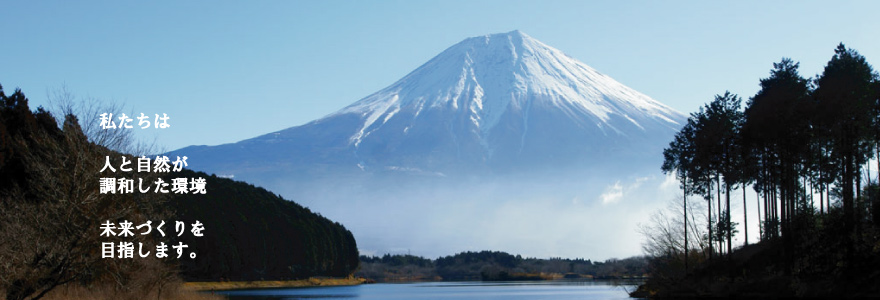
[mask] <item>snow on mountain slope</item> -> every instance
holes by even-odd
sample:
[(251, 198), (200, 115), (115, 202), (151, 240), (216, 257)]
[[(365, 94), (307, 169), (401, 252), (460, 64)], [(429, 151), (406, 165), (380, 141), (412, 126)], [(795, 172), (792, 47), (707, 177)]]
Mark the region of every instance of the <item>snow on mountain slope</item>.
[[(544, 44), (519, 31), (513, 32), (470, 38), (451, 47), (399, 81), (384, 89), (343, 109), (335, 114), (358, 113), (368, 117), (358, 134), (352, 138), (356, 144), (363, 138), (367, 129), (375, 129), (385, 123), (404, 107), (413, 107), (417, 117), (424, 109), (446, 107), (467, 113), (474, 124), (484, 135), (490, 133), (508, 109), (527, 107), (529, 98), (523, 96), (530, 94), (537, 95), (572, 118), (580, 118), (587, 114), (599, 119), (598, 128), (607, 127), (619, 133), (609, 121), (611, 114), (621, 115), (638, 127), (643, 127), (633, 117), (653, 117), (667, 122), (670, 127), (677, 127), (681, 115), (670, 108), (624, 85), (555, 49)], [(373, 126), (378, 121), (380, 125)]]
[(631, 160), (646, 155), (657, 155), (685, 119), (684, 115), (628, 87), (551, 47), (519, 31), (469, 38), (449, 48), (395, 83), (330, 115), (312, 122), (236, 143), (212, 147), (200, 146), (178, 150), (199, 162), (194, 164), (219, 174), (246, 174), (245, 178), (260, 177), (265, 173), (310, 172), (317, 170), (405, 171), (436, 175), (452, 172), (505, 172), (512, 169), (581, 165), (600, 161), (611, 165), (616, 160)]

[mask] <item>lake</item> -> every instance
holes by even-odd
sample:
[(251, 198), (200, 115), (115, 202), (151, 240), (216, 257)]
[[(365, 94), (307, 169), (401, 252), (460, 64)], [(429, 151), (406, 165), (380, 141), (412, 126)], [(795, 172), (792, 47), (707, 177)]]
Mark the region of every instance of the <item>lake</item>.
[(354, 286), (321, 287), (303, 288), (241, 290), (217, 292), (234, 300), (305, 299), (339, 298), (344, 299), (458, 299), (574, 299), (582, 300), (589, 299), (629, 299), (627, 292), (635, 289), (637, 282), (629, 282), (622, 285), (606, 281), (540, 281), (536, 282), (440, 282), (389, 284), (369, 284)]

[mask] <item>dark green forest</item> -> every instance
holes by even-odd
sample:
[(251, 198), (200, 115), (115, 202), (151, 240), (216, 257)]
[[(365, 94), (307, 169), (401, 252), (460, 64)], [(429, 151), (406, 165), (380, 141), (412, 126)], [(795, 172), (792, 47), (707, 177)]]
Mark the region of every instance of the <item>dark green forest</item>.
[[(130, 176), (137, 181), (154, 182), (160, 173), (101, 173), (107, 156), (118, 157), (124, 155), (134, 162), (134, 157), (114, 150), (131, 141), (117, 134), (125, 131), (100, 130), (101, 136), (93, 136), (87, 122), (97, 121), (91, 117), (82, 121), (75, 114), (66, 114), (61, 120), (42, 107), (32, 111), (21, 89), (7, 96), (0, 86), (0, 242), (0, 292), (7, 299), (39, 299), (61, 286), (76, 286), (115, 299), (142, 299), (147, 295), (164, 296), (163, 290), (178, 289), (182, 280), (270, 280), (304, 278), (311, 276), (349, 276), (358, 266), (357, 246), (351, 233), (340, 224), (331, 221), (295, 203), (252, 185), (186, 170), (167, 174), (166, 183), (173, 177), (203, 177), (207, 179), (207, 194), (139, 193), (105, 194), (99, 193), (99, 177)], [(126, 240), (153, 250), (161, 242), (171, 245), (181, 241), (189, 245), (188, 251), (197, 252), (195, 260), (185, 256), (179, 259), (169, 247), (169, 257), (101, 258), (102, 242), (117, 241), (101, 235), (101, 224), (107, 221), (118, 223), (124, 220), (137, 224), (166, 221), (165, 233), (173, 233), (175, 220), (191, 224), (197, 220), (205, 226), (204, 237), (167, 235), (161, 238), (155, 229), (151, 234), (133, 236)]]
[(264, 189), (245, 183), (185, 170), (171, 177), (204, 177), (208, 183), (208, 194), (177, 194), (168, 201), (167, 207), (175, 212), (176, 218), (190, 224), (197, 220), (206, 225), (205, 237), (183, 236), (183, 242), (200, 251), (196, 259), (182, 259), (180, 263), (184, 279), (194, 281), (299, 279), (314, 276), (326, 276), (343, 277), (351, 275), (358, 265), (358, 251), (353, 235), (340, 224), (331, 221), (294, 202), (286, 200)]
[[(676, 176), (683, 191), (676, 212), (681, 214), (664, 225), (655, 225), (649, 233), (646, 249), (652, 255), (650, 279), (634, 296), (672, 297), (735, 296), (745, 297), (814, 296), (880, 296), (880, 198), (876, 174), (870, 174), (870, 159), (880, 157), (880, 84), (877, 73), (861, 54), (840, 44), (820, 75), (807, 79), (799, 73), (799, 63), (787, 58), (773, 64), (769, 77), (760, 79), (760, 90), (743, 104), (739, 96), (726, 91), (695, 112), (665, 150), (662, 170)], [(758, 209), (759, 220), (750, 220), (745, 213), (741, 216), (731, 215), (731, 194), (736, 188), (742, 191), (742, 208)], [(746, 244), (735, 249), (732, 237), (741, 229), (746, 237)], [(750, 222), (759, 222), (760, 232), (748, 232), (746, 227), (737, 227)], [(761, 237), (758, 245), (748, 245), (748, 235)]]
[(409, 281), (435, 281), (439, 280), (450, 281), (471, 280), (500, 281), (565, 279), (618, 279), (641, 278), (647, 273), (647, 260), (643, 257), (635, 257), (624, 259), (610, 259), (603, 262), (594, 262), (590, 260), (554, 258), (547, 259), (529, 258), (498, 251), (481, 251), (479, 252), (464, 252), (453, 255), (433, 259), (410, 255), (360, 256), (361, 267), (356, 275), (382, 282)]

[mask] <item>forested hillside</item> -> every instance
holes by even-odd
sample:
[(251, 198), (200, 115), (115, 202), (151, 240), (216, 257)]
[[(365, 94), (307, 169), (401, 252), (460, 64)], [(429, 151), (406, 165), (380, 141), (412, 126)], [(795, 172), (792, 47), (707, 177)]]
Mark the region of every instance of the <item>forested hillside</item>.
[[(799, 73), (799, 63), (787, 58), (773, 64), (769, 78), (759, 79), (760, 90), (746, 102), (733, 93), (724, 92), (691, 116), (687, 123), (665, 150), (663, 170), (676, 176), (684, 192), (671, 217), (658, 219), (645, 232), (648, 239), (645, 249), (653, 256), (651, 278), (637, 295), (665, 297), (705, 296), (766, 297), (794, 296), (877, 297), (880, 263), (880, 190), (877, 179), (880, 155), (880, 78), (864, 56), (840, 43), (821, 74), (807, 79)], [(740, 250), (734, 246), (740, 228), (746, 241)], [(731, 207), (740, 203), (744, 209), (741, 216), (731, 214)], [(748, 231), (747, 223), (759, 223), (758, 232)], [(749, 236), (761, 238), (757, 245), (748, 245)], [(758, 219), (748, 217), (748, 210), (757, 210)], [(731, 197), (732, 191), (741, 190), (742, 199)]]
[[(166, 183), (177, 177), (206, 179), (206, 194), (157, 193), (149, 186), (160, 179), (156, 172), (116, 172), (106, 168), (110, 161), (122, 170), (119, 160), (133, 163), (137, 157), (110, 149), (128, 148), (129, 140), (118, 136), (125, 129), (94, 131), (91, 122), (97, 122), (97, 115), (80, 118), (71, 113), (60, 120), (41, 107), (32, 112), (24, 93), (19, 90), (7, 96), (0, 86), (0, 242), (0, 293), (7, 299), (38, 299), (65, 285), (73, 288), (65, 291), (84, 289), (91, 298), (117, 299), (168, 296), (164, 291), (177, 289), (181, 280), (234, 280), (289, 279), (313, 276), (348, 276), (358, 267), (357, 246), (351, 233), (343, 227), (295, 203), (248, 184), (185, 170), (163, 174)], [(202, 238), (186, 233), (177, 238), (175, 224), (181, 220), (188, 230), (198, 220), (205, 228)], [(109, 192), (124, 189), (123, 185), (104, 185), (103, 178), (133, 180), (134, 192)], [(183, 256), (179, 259), (171, 246), (181, 242), (188, 245), (185, 253), (194, 252), (196, 257)], [(119, 231), (125, 223), (137, 234), (125, 236)], [(166, 244), (168, 257), (157, 257), (161, 243)], [(105, 223), (115, 227), (119, 235), (104, 233)], [(122, 244), (134, 245), (125, 258)], [(150, 230), (131, 228), (151, 222)], [(165, 221), (164, 233), (160, 234), (158, 223)]]
[(198, 258), (181, 260), (183, 275), (186, 280), (268, 280), (305, 278), (312, 276), (348, 276), (358, 267), (358, 251), (353, 235), (340, 224), (327, 219), (294, 202), (286, 200), (264, 189), (245, 183), (185, 170), (174, 176), (187, 177), (204, 177), (208, 183), (208, 194), (186, 194), (176, 195), (169, 200), (167, 208), (174, 209), (176, 218), (190, 225), (197, 220), (206, 226), (204, 237), (183, 236), (183, 242), (198, 250)]

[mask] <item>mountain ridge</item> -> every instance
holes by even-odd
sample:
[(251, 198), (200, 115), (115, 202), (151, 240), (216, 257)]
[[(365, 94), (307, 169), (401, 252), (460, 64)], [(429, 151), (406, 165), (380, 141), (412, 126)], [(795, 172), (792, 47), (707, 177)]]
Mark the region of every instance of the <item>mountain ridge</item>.
[[(673, 134), (683, 122), (684, 115), (622, 84), (563, 53), (519, 31), (468, 38), (448, 48), (395, 83), (320, 119), (231, 144), (216, 146), (193, 146), (175, 151), (184, 154), (191, 152), (196, 161), (207, 150), (216, 149), (215, 153), (237, 153), (243, 160), (208, 154), (211, 159), (196, 164), (219, 174), (255, 174), (273, 166), (296, 167), (315, 163), (344, 170), (378, 171), (413, 170), (423, 174), (446, 174), (450, 172), (506, 172), (523, 164), (527, 168), (542, 165), (567, 164), (572, 161), (592, 162), (584, 155), (603, 156), (632, 151), (654, 137)], [(249, 157), (274, 162), (266, 167)], [(646, 151), (639, 151), (630, 156), (637, 157)]]

